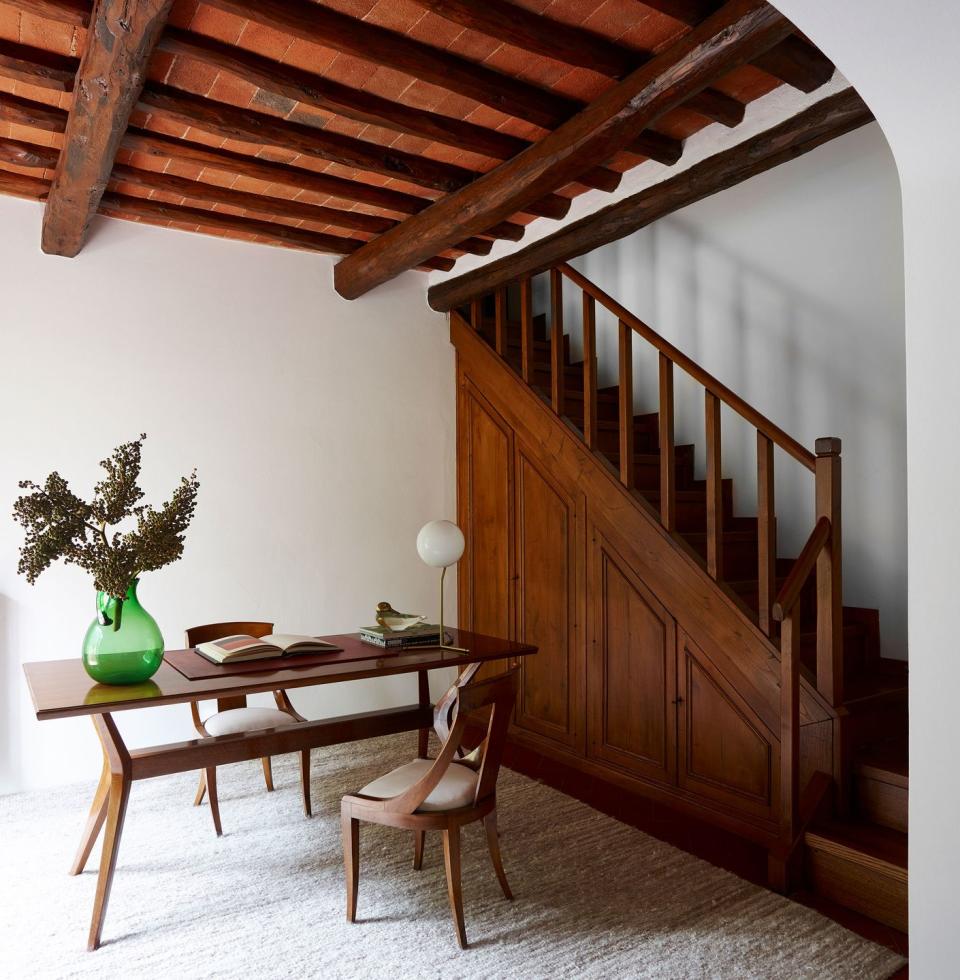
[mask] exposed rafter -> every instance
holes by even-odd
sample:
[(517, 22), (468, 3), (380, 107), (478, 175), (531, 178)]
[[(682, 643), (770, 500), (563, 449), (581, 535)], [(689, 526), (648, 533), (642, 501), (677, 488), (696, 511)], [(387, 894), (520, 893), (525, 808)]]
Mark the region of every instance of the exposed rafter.
[(714, 154), (686, 171), (571, 224), (527, 247), (464, 275), (435, 285), (429, 291), (429, 303), (435, 310), (448, 311), (466, 303), (475, 296), (493, 290), (516, 278), (535, 274), (631, 234), (673, 212), (784, 163), (872, 121), (873, 116), (853, 88), (827, 98), (790, 119), (727, 150)]
[(596, 99), (589, 107), (535, 145), (460, 191), (448, 195), (425, 211), (376, 239), (337, 265), (334, 276), (337, 290), (348, 299), (359, 296), (449, 245), (452, 223), (468, 235), (523, 208), (528, 200), (540, 198), (545, 188), (564, 184), (570, 172), (581, 172), (598, 160), (608, 158), (655, 118), (679, 104), (693, 92), (702, 90), (718, 75), (748, 61), (786, 37), (794, 28), (781, 14), (762, 0), (730, 0), (723, 8), (641, 68)]
[[(567, 64), (583, 67), (612, 78), (623, 78), (654, 57), (655, 52), (627, 48), (583, 28), (574, 27), (535, 13), (506, 0), (483, 0), (482, 4), (469, 0), (413, 0), (420, 6), (461, 25), (478, 31), (498, 40)], [(744, 104), (715, 89), (707, 89), (690, 97), (683, 107), (729, 126), (739, 125), (744, 115)]]
[(75, 256), (84, 244), (90, 222), (97, 209), (111, 172), (115, 157), (146, 74), (147, 64), (166, 19), (173, 0), (139, 0), (134, 4), (121, 0), (98, 0), (75, 85), (73, 106), (69, 114), (59, 166), (45, 208), (41, 245), (45, 252), (67, 256)]

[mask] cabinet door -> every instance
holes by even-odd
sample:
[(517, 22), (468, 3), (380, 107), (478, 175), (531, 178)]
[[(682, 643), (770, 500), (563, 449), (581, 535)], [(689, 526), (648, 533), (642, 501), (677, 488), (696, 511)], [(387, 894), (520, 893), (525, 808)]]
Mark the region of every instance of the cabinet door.
[[(459, 523), (466, 537), (465, 555), (459, 566), (459, 622), (473, 631), (506, 638), (513, 637), (512, 610), (513, 557), (511, 536), (513, 497), (513, 436), (506, 424), (486, 402), (467, 385), (461, 391), (458, 419), (458, 500)], [(505, 660), (482, 666), (479, 676), (490, 676), (506, 668)]]
[(773, 818), (775, 804), (776, 740), (752, 714), (704, 653), (681, 631), (678, 653), (678, 686), (680, 698), (679, 753), (679, 780), (681, 787), (698, 795), (756, 816)]
[(522, 659), (522, 675), (515, 722), (522, 729), (567, 746), (577, 747), (582, 739), (582, 657), (580, 653), (576, 549), (578, 521), (577, 501), (566, 494), (518, 444), (516, 462), (517, 640), (538, 646), (538, 654)]
[(675, 621), (597, 531), (593, 533), (590, 587), (593, 643), (588, 662), (589, 750), (591, 756), (641, 777), (672, 783), (675, 779), (676, 715), (675, 693), (676, 633)]

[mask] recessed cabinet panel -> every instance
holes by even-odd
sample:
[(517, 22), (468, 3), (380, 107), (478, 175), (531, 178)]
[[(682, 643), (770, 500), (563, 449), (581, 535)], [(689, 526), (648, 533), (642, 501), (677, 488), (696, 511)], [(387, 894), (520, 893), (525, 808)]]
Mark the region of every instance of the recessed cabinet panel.
[(676, 705), (675, 700), (675, 622), (649, 591), (624, 566), (596, 534), (590, 591), (593, 596), (593, 646), (588, 668), (590, 755), (641, 776), (667, 782), (675, 780)]
[(577, 601), (575, 543), (577, 520), (575, 501), (563, 493), (523, 450), (518, 450), (516, 463), (517, 619), (517, 639), (538, 646), (540, 652), (522, 663), (522, 682), (515, 720), (520, 727), (566, 744), (575, 743), (579, 727), (576, 715), (577, 683)]
[[(511, 592), (512, 568), (512, 549), (513, 465), (512, 434), (496, 413), (468, 389), (462, 392), (461, 416), (459, 520), (466, 537), (465, 556), (459, 567), (461, 608), (460, 622), (477, 632), (510, 638), (513, 634)], [(505, 668), (503, 661), (481, 668), (481, 676), (492, 675)]]
[(680, 695), (681, 699), (679, 780), (682, 787), (699, 795), (766, 817), (771, 816), (774, 802), (774, 777), (775, 745), (770, 737), (749, 719), (736, 696), (710, 662), (688, 638), (684, 638), (679, 653)]

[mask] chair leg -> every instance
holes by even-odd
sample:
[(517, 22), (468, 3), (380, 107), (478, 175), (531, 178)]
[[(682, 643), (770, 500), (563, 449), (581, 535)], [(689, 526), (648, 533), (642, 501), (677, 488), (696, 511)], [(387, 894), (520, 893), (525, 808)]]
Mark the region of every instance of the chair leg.
[(272, 774), (272, 765), (270, 757), (263, 757), (262, 762), (265, 782), (267, 791), (271, 793), (274, 789)]
[(455, 825), (442, 831), (445, 865), (450, 906), (458, 941), (461, 948), (467, 948), (467, 942), (465, 933), (462, 902), (461, 869), (460, 828)]
[(222, 830), (220, 818), (216, 777), (216, 767), (210, 767), (205, 770), (205, 782), (215, 829), (217, 836), (222, 836)]
[(414, 859), (413, 866), (415, 870), (421, 870), (422, 866), (426, 832), (421, 830), (414, 831), (415, 839)]
[(200, 806), (206, 793), (206, 784), (205, 771), (201, 769), (199, 776), (199, 782), (193, 805), (196, 806)]
[(497, 827), (496, 811), (494, 808), (483, 820), (486, 831), (487, 842), (495, 872), (505, 896), (509, 900), (513, 900), (513, 896), (507, 880), (503, 866), (499, 843), (499, 839)]
[(346, 892), (347, 902), (346, 913), (348, 922), (355, 922), (358, 892), (359, 860), (359, 820), (352, 817), (349, 808), (343, 807), (341, 816), (343, 847), (346, 881)]
[(307, 817), (312, 817), (311, 786), (310, 782), (311, 772), (311, 754), (309, 749), (300, 751), (300, 766), (304, 811)]

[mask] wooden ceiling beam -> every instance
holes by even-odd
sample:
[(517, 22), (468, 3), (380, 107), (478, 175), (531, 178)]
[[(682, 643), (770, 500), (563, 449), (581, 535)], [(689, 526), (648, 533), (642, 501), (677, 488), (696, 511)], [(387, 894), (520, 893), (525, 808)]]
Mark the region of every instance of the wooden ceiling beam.
[(43, 49), (0, 39), (0, 75), (17, 81), (59, 92), (73, 92), (78, 60), (49, 52)]
[(68, 114), (65, 110), (0, 91), (0, 120), (10, 123), (47, 132), (62, 134), (66, 129)]
[[(215, 67), (265, 91), (294, 102), (299, 102), (357, 121), (420, 137), (498, 160), (504, 160), (525, 149), (530, 144), (525, 140), (463, 120), (424, 110), (328, 79), (321, 75), (275, 61), (244, 49), (189, 31), (169, 27), (158, 43), (159, 50)], [(606, 191), (616, 189), (620, 175), (603, 167), (579, 177), (579, 182), (589, 187)]]
[(41, 244), (46, 253), (74, 257), (83, 246), (92, 217), (96, 212), (130, 116), (144, 82), (148, 62), (172, 5), (172, 0), (97, 0), (85, 48), (76, 78), (73, 106), (69, 113), (59, 165), (45, 208)]
[(0, 170), (0, 193), (10, 196), (44, 202), (49, 192), (49, 181), (31, 176)]
[(427, 297), (432, 308), (446, 312), (519, 278), (536, 274), (629, 235), (670, 214), (804, 154), (873, 120), (872, 114), (853, 88), (829, 97), (788, 120), (729, 149), (719, 152), (681, 173), (588, 216), (519, 251), (466, 274), (431, 287)]
[[(345, 166), (400, 179), (446, 193), (469, 185), (481, 175), (467, 169), (321, 129), (223, 103), (167, 86), (150, 84), (142, 91), (138, 105), (139, 110), (174, 120), (219, 136), (257, 145), (268, 145), (341, 164)], [(529, 214), (552, 218), (563, 217), (569, 209), (571, 200), (550, 192), (529, 204)]]
[[(628, 48), (582, 27), (575, 27), (531, 11), (507, 0), (483, 0), (482, 4), (471, 0), (413, 0), (416, 4), (448, 20), (497, 40), (569, 65), (579, 66), (609, 77), (620, 79), (654, 57), (655, 51)], [(693, 95), (683, 107), (729, 126), (735, 126), (742, 121), (745, 109), (744, 104), (714, 88)]]
[[(832, 78), (836, 66), (817, 48), (802, 38), (793, 35), (752, 61), (753, 66), (789, 85), (807, 93), (814, 91)], [(643, 4), (666, 14), (692, 27), (700, 23), (721, 5), (722, 0), (640, 0)]]
[(539, 198), (547, 188), (561, 186), (570, 174), (581, 172), (600, 160), (607, 159), (636, 136), (650, 122), (708, 85), (711, 79), (746, 62), (783, 39), (793, 26), (764, 0), (730, 0), (720, 10), (638, 70), (597, 98), (588, 108), (530, 148), (461, 190), (452, 193), (336, 264), (335, 283), (338, 293), (352, 300), (451, 244), (451, 228), (462, 238), (524, 208), (526, 200)]
[[(376, 64), (394, 69), (473, 99), (508, 115), (525, 120), (547, 130), (556, 128), (583, 108), (583, 103), (551, 92), (403, 35), (332, 10), (307, 0), (205, 0), (208, 4), (259, 24)], [(630, 151), (646, 155), (642, 149), (627, 146)]]
[(22, 167), (43, 170), (48, 169), (52, 170), (56, 168), (59, 152), (57, 148), (44, 146), (9, 138), (0, 138), (0, 161)]

